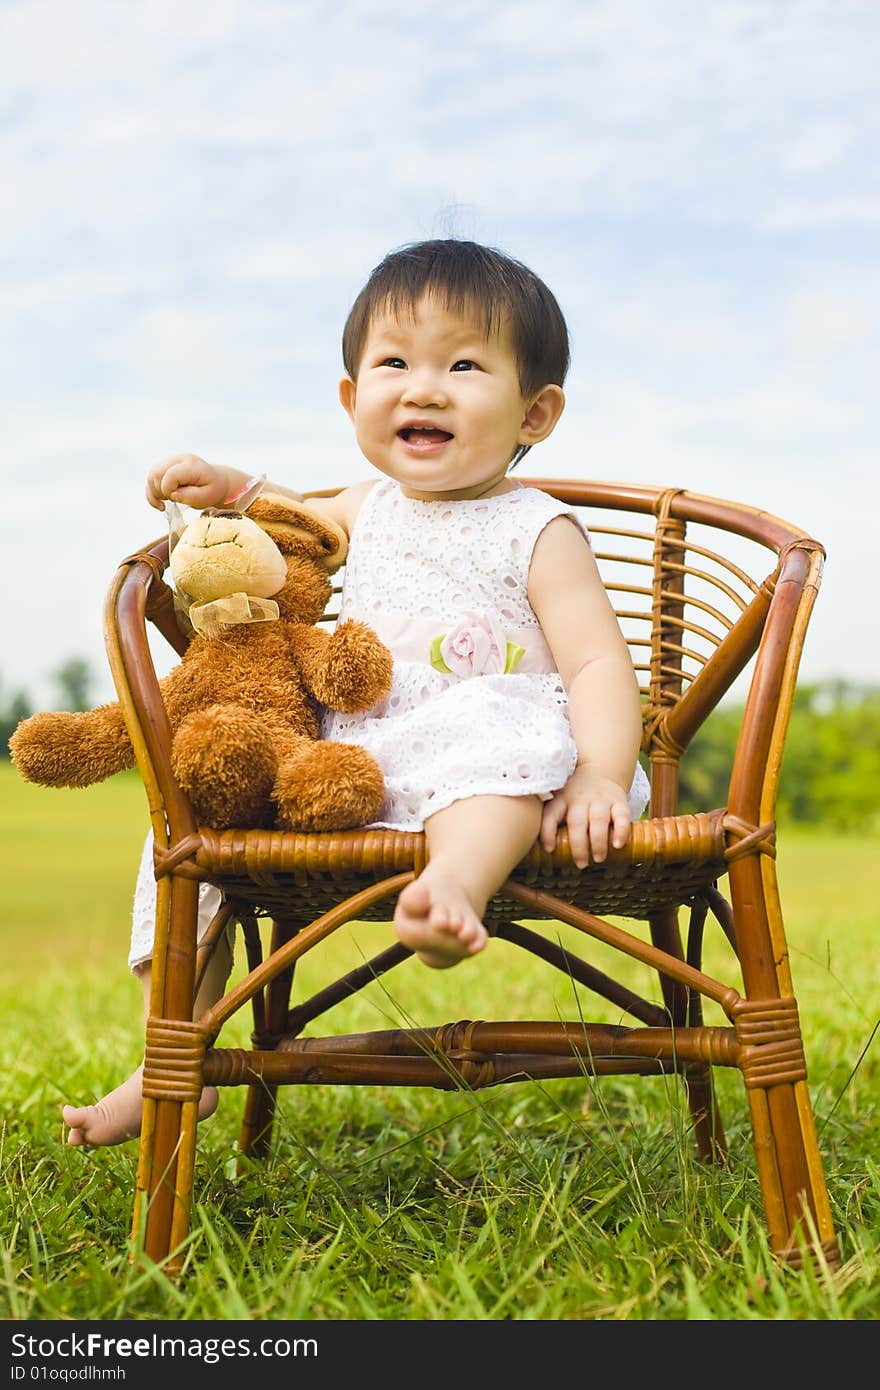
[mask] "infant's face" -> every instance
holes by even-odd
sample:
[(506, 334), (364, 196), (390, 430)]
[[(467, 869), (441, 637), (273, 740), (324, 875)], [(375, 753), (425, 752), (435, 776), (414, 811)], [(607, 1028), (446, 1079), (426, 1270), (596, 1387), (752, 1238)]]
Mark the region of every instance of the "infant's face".
[(422, 498), (481, 496), (508, 489), (506, 470), (518, 443), (525, 442), (523, 430), (527, 406), (520, 389), (516, 359), (507, 327), (487, 338), (484, 325), (450, 311), (432, 297), (425, 296), (416, 304), (413, 316), (382, 314), (371, 322), (355, 383), (344, 377), (339, 395), (355, 426), (358, 443), (366, 458), (380, 471), (398, 481), (407, 495)]

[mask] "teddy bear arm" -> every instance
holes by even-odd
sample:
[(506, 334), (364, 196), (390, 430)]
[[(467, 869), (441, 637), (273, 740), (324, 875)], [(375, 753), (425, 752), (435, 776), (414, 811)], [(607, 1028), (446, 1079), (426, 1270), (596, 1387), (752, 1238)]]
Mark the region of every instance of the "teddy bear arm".
[(370, 708), (387, 695), (391, 685), (392, 663), (390, 652), (369, 626), (357, 620), (350, 619), (343, 622), (331, 634), (319, 628), (302, 626), (294, 629), (291, 636), (292, 653), (310, 693), (324, 706), (342, 712), (356, 712)]

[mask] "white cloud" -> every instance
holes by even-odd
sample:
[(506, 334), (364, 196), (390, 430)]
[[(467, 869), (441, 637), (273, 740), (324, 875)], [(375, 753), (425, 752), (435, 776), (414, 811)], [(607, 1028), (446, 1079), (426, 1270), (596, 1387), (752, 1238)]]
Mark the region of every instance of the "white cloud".
[[(163, 523), (143, 503), (143, 475), (154, 460), (185, 448), (316, 488), (367, 475), (336, 399), (341, 322), (366, 273), (388, 248), (424, 235), (466, 234), (502, 246), (546, 275), (569, 317), (574, 347), (568, 411), (559, 432), (528, 460), (529, 471), (648, 479), (763, 504), (819, 533), (830, 555), (805, 662), (880, 679), (880, 642), (853, 649), (844, 618), (871, 581), (853, 534), (877, 524), (877, 249), (870, 235), (880, 216), (876, 67), (880, 12), (855, 0), (740, 0), (510, 4), (391, 0), (380, 8), (351, 0), (267, 0), (59, 6), (52, 0), (12, 0), (0, 9), (5, 121), (0, 203), (0, 387), (4, 500), (17, 532), (2, 558), (5, 589), (28, 595), (6, 624), (2, 680), (46, 688), (43, 674), (80, 649), (104, 672), (100, 609), (116, 561)], [(54, 566), (34, 566), (29, 528), (37, 517)]]
[(863, 284), (853, 283), (846, 289), (826, 284), (811, 284), (796, 288), (790, 297), (787, 309), (786, 333), (792, 352), (826, 362), (844, 353), (857, 354), (866, 348), (878, 349), (878, 324), (880, 320), (880, 288), (872, 284), (868, 273)]
[(844, 122), (824, 119), (805, 122), (802, 128), (781, 151), (781, 164), (783, 169), (795, 175), (810, 175), (829, 171), (844, 159), (853, 141), (853, 131)]
[(770, 206), (760, 220), (761, 225), (771, 231), (789, 231), (816, 228), (821, 229), (871, 227), (880, 223), (880, 194), (868, 194), (863, 196), (837, 196), (821, 202), (808, 198), (785, 198)]

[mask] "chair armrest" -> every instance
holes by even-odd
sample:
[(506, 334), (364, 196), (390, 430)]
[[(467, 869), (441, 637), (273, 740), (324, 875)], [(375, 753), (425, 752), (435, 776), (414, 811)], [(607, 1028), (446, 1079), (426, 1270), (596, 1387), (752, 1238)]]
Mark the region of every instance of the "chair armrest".
[(800, 537), (781, 547), (777, 567), (759, 587), (753, 599), (674, 707), (664, 712), (648, 735), (679, 757), (725, 693), (757, 652), (737, 741), (731, 773), (728, 802), (729, 811), (752, 823), (764, 823), (772, 818), (782, 754), (806, 629), (820, 580), (824, 552), (819, 542)]
[(168, 543), (166, 538), (122, 560), (108, 591), (104, 612), (104, 638), (110, 667), (120, 705), (147, 795), (154, 827), (160, 824), (165, 839), (165, 822), (172, 843), (197, 828), (190, 802), (174, 778), (170, 758), (172, 733), (147, 636), (147, 616), (182, 656), (189, 640), (178, 628), (174, 611), (172, 593), (162, 578), (168, 561)]
[(819, 587), (824, 560), (824, 550), (820, 543), (805, 536), (789, 543), (781, 552), (774, 590), (749, 689), (732, 771), (728, 804), (729, 810), (748, 822), (763, 823), (773, 819), (781, 764), (806, 632)]

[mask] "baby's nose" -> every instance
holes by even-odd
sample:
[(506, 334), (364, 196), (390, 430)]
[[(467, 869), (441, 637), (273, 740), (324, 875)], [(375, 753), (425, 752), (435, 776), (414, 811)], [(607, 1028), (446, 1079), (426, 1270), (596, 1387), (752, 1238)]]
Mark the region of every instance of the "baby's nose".
[(403, 398), (407, 403), (415, 406), (444, 405), (448, 399), (443, 379), (435, 373), (412, 371), (406, 374)]

